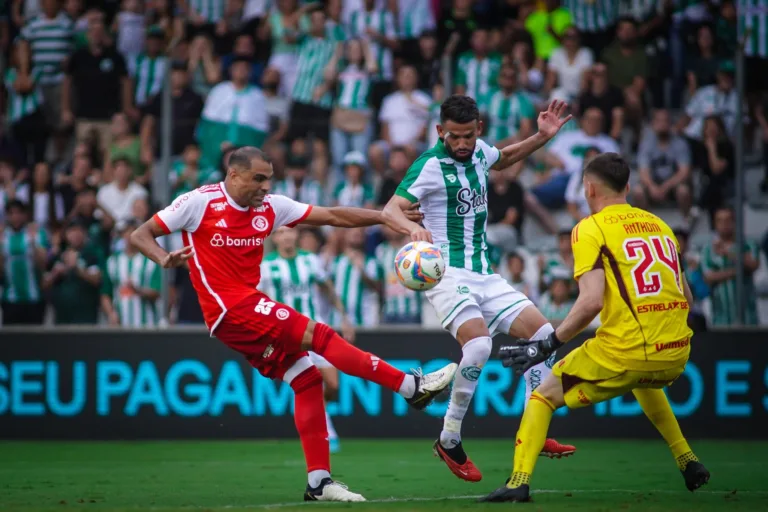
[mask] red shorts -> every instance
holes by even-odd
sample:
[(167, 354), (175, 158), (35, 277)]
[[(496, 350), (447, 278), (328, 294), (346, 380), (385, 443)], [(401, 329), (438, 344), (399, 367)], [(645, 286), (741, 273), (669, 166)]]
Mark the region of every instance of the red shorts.
[(287, 305), (274, 301), (261, 292), (257, 292), (227, 311), (222, 321), (213, 334), (229, 347), (243, 355), (253, 367), (266, 377), (274, 379), (282, 379), (283, 375), (301, 358), (308, 355), (306, 351), (301, 351), (301, 343), (310, 319)]

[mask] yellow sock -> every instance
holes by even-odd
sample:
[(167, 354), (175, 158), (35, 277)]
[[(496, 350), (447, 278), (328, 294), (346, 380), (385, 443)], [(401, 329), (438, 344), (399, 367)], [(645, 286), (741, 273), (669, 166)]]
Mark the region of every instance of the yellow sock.
[(555, 408), (553, 404), (536, 391), (534, 391), (526, 408), (517, 433), (514, 456), (513, 471), (507, 487), (512, 488), (529, 483), (536, 462), (544, 445), (551, 418)]
[(693, 453), (682, 433), (666, 396), (662, 389), (635, 389), (633, 393), (647, 417), (651, 421), (668, 444), (680, 471), (684, 470), (688, 462), (699, 460)]

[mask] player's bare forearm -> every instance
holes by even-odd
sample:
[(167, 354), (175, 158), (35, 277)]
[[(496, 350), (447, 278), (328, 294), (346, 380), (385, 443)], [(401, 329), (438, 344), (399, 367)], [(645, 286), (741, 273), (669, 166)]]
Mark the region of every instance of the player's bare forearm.
[(375, 225), (383, 223), (381, 211), (360, 208), (346, 207), (319, 207), (315, 206), (307, 217), (300, 224), (319, 226), (326, 225), (345, 228), (364, 227)]
[(515, 144), (509, 145), (502, 149), (499, 160), (492, 166), (493, 169), (500, 170), (507, 168), (519, 161), (523, 160), (542, 147), (551, 139), (540, 132), (537, 133)]
[(572, 309), (556, 330), (556, 335), (559, 340), (564, 343), (572, 339), (590, 324), (603, 308), (603, 296), (605, 284), (605, 272), (601, 269), (596, 269), (583, 274), (579, 281), (579, 295)]
[(394, 195), (385, 206), (382, 212), (383, 223), (400, 234), (408, 235), (414, 230), (420, 228), (418, 224), (408, 219), (404, 212), (414, 205), (407, 199), (398, 195)]
[(143, 254), (159, 265), (163, 265), (163, 261), (169, 253), (157, 243), (156, 238), (166, 235), (164, 231), (154, 219), (151, 218), (135, 230), (131, 235), (131, 243)]

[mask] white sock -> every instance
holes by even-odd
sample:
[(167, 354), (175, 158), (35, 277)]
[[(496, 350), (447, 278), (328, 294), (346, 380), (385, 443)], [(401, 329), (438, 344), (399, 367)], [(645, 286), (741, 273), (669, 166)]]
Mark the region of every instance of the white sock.
[(333, 425), (332, 420), (330, 416), (326, 410), (325, 416), (326, 420), (327, 429), (329, 440), (336, 439), (338, 439), (338, 436)]
[(406, 374), (405, 378), (398, 391), (399, 394), (405, 398), (411, 398), (415, 395), (416, 391), (415, 379), (414, 375)]
[[(526, 389), (525, 406), (527, 407), (531, 394), (551, 373), (551, 369), (556, 355), (552, 353), (552, 356), (544, 362), (538, 364), (524, 373), (524, 377)], [(545, 338), (556, 329), (548, 322), (538, 330), (530, 339), (533, 340), (540, 340)]]
[(486, 336), (473, 339), (466, 343), (461, 350), (463, 354), (455, 377), (449, 406), (444, 421), (444, 426), (440, 436), (441, 445), (445, 448), (450, 448), (458, 444), (461, 439), (461, 427), (463, 419), (467, 411), (478, 382), (482, 368), (487, 362), (492, 350), (492, 339)]
[(330, 473), (325, 470), (315, 470), (308, 473), (308, 483), (311, 488), (316, 488), (320, 485), (321, 481), (325, 478), (330, 478)]

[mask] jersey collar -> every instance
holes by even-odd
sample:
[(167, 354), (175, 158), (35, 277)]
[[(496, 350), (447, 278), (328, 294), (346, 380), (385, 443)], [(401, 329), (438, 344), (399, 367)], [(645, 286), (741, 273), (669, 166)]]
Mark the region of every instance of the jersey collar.
[(249, 209), (249, 207), (243, 207), (238, 204), (231, 198), (226, 189), (224, 182), (223, 181), (219, 184), (221, 190), (230, 206), (240, 211), (247, 212)]

